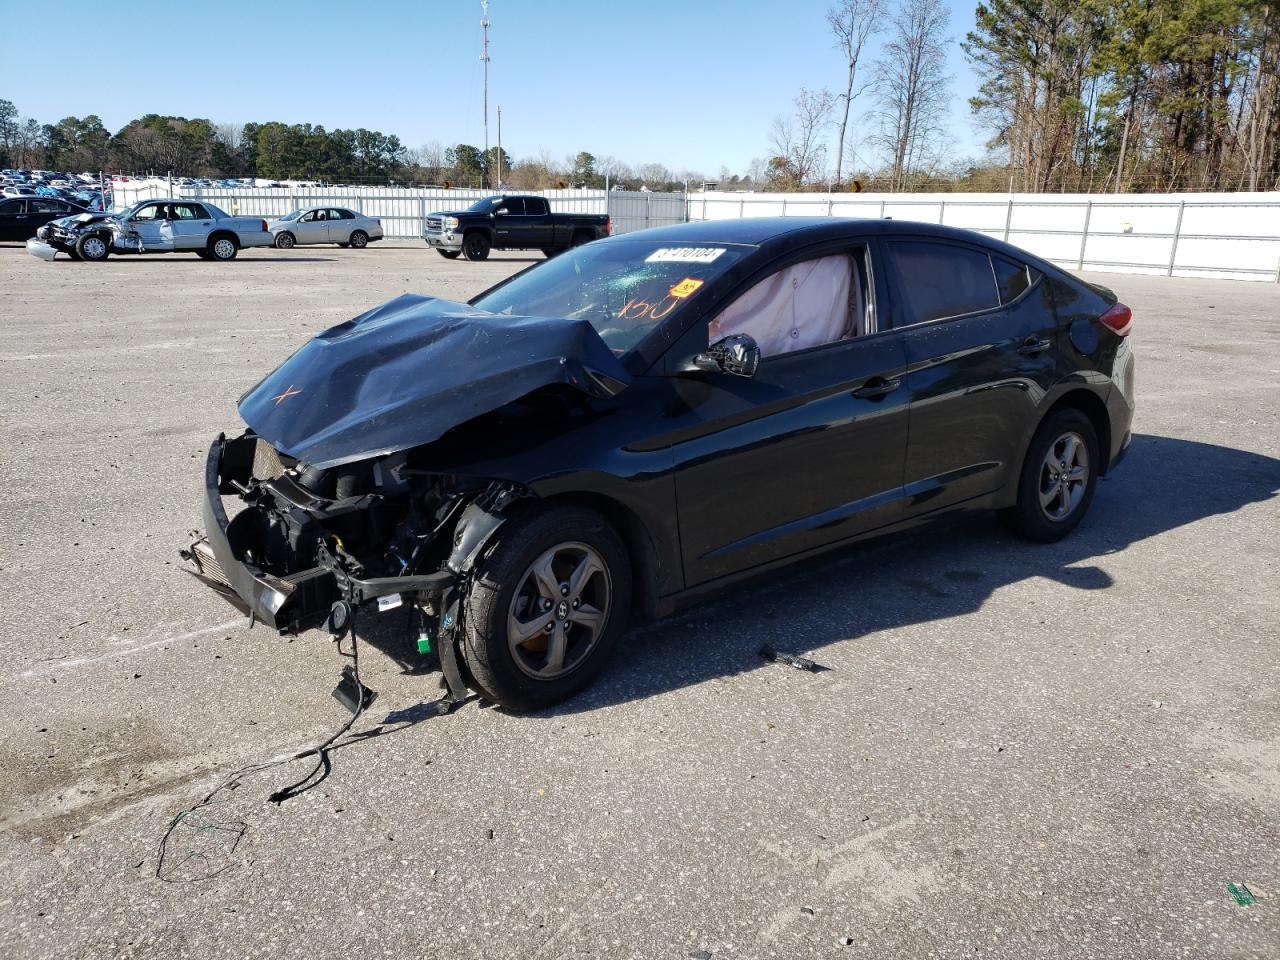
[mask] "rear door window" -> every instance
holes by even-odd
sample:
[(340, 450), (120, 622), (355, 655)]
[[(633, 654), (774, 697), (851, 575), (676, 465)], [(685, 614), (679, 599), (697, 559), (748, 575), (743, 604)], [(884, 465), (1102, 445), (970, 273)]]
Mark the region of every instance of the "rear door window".
[(888, 244), (906, 309), (898, 321), (900, 326), (965, 315), (997, 307), (1000, 303), (990, 258), (986, 253), (970, 248), (951, 244), (926, 241), (892, 241)]
[(527, 215), (534, 216), (543, 216), (548, 214), (548, 205), (546, 199), (531, 197), (525, 199), (525, 211)]
[(1009, 303), (1016, 299), (1040, 278), (1040, 274), (1028, 266), (993, 255), (991, 259), (1002, 303)]

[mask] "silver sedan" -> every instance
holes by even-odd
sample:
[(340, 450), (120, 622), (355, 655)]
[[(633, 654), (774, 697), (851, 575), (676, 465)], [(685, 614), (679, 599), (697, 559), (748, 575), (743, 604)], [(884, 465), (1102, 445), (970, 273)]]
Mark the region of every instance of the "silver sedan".
[(384, 233), (379, 220), (345, 208), (325, 206), (318, 206), (293, 211), (278, 219), (269, 221), (268, 227), (277, 248), (286, 249), (305, 244), (335, 243), (342, 247), (364, 248), (369, 243), (383, 239)]

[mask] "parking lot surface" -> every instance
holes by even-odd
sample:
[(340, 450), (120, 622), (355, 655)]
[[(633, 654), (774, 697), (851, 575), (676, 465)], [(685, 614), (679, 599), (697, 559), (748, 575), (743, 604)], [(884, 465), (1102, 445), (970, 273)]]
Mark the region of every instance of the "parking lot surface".
[[(521, 716), (470, 705), (443, 719), (411, 709), (437, 695), (436, 677), (419, 675), (398, 612), (385, 615), (361, 659), (362, 676), (380, 695), (317, 788), (277, 806), (267, 796), (306, 773), (310, 759), (249, 773), (172, 836), (167, 882), (157, 878), (158, 845), (171, 819), (241, 767), (287, 756), (329, 736), (346, 717), (330, 693), (343, 662), (319, 631), (289, 641), (248, 625), (229, 605), (183, 572), (177, 554), (197, 524), (204, 451), (218, 431), (240, 429), (234, 400), (312, 334), (407, 291), (464, 299), (530, 261), (515, 255), (449, 263), (418, 245), (252, 251), (225, 265), (184, 257), (114, 258), (101, 265), (37, 261), (15, 246), (0, 247), (0, 567), (5, 593), (0, 615), (0, 918), (7, 957), (872, 957), (1278, 957), (1280, 949), (1280, 285), (1097, 275), (1134, 308), (1139, 406), (1130, 458), (1102, 485), (1080, 530), (1058, 545), (1028, 546), (983, 516), (834, 555), (632, 632), (595, 688), (553, 711)], [(759, 659), (762, 643), (809, 655), (829, 670), (811, 675)], [(1240, 906), (1227, 884), (1246, 884), (1255, 902)]]

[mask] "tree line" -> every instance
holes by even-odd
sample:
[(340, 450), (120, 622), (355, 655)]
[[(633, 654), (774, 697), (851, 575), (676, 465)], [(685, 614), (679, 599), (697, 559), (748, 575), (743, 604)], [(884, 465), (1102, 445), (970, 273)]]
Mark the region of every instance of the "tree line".
[[(959, 44), (981, 83), (969, 105), (972, 117), (987, 134), (988, 155), (978, 160), (956, 158), (948, 148), (945, 123), (955, 106), (946, 69), (948, 14), (941, 0), (840, 0), (827, 12), (827, 25), (846, 68), (836, 91), (801, 89), (790, 114), (774, 119), (769, 153), (759, 172), (767, 187), (777, 189), (849, 189), (855, 180), (868, 189), (915, 189), (1065, 191), (1280, 190), (1280, 3), (1275, 0), (982, 0), (975, 9), (975, 27)], [(885, 36), (875, 61), (862, 63), (872, 37)], [(850, 120), (854, 101), (865, 107)]]
[(583, 151), (560, 160), (548, 154), (514, 161), (508, 152), (492, 146), (489, 151), (464, 143), (446, 147), (436, 143), (410, 150), (395, 136), (367, 129), (331, 130), (313, 124), (255, 123), (216, 123), (207, 119), (146, 114), (112, 134), (96, 115), (43, 124), (32, 118), (21, 118), (14, 103), (0, 99), (0, 166), (7, 168), (90, 171), (220, 178), (251, 177), (272, 180), (309, 180), (336, 183), (391, 183), (493, 188), (501, 184), (517, 189), (540, 189), (571, 186), (602, 187), (608, 183), (636, 189), (683, 190), (686, 179), (701, 180), (701, 174), (689, 171), (674, 172), (657, 163), (634, 168), (620, 161)]

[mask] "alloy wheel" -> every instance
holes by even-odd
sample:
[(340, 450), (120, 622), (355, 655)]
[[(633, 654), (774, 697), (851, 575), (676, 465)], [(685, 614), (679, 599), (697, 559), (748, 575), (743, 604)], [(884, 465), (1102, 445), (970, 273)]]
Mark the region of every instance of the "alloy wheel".
[(213, 249), (216, 256), (220, 259), (229, 259), (235, 254), (235, 248), (233, 243), (229, 239), (221, 238), (215, 243)]
[(610, 574), (599, 553), (588, 544), (574, 541), (560, 544), (545, 551), (532, 563), (521, 578), (511, 602), (507, 620), (508, 645), (514, 662), (523, 673), (538, 680), (552, 680), (568, 674), (587, 659), (602, 637), (609, 618), (612, 590)]
[(1041, 467), (1039, 486), (1039, 503), (1044, 515), (1055, 522), (1064, 520), (1076, 510), (1084, 498), (1089, 482), (1089, 459), (1088, 446), (1078, 433), (1068, 432), (1058, 437), (1049, 447)]
[(107, 250), (105, 242), (101, 239), (97, 237), (91, 237), (84, 242), (83, 247), (84, 255), (93, 261), (105, 257)]

